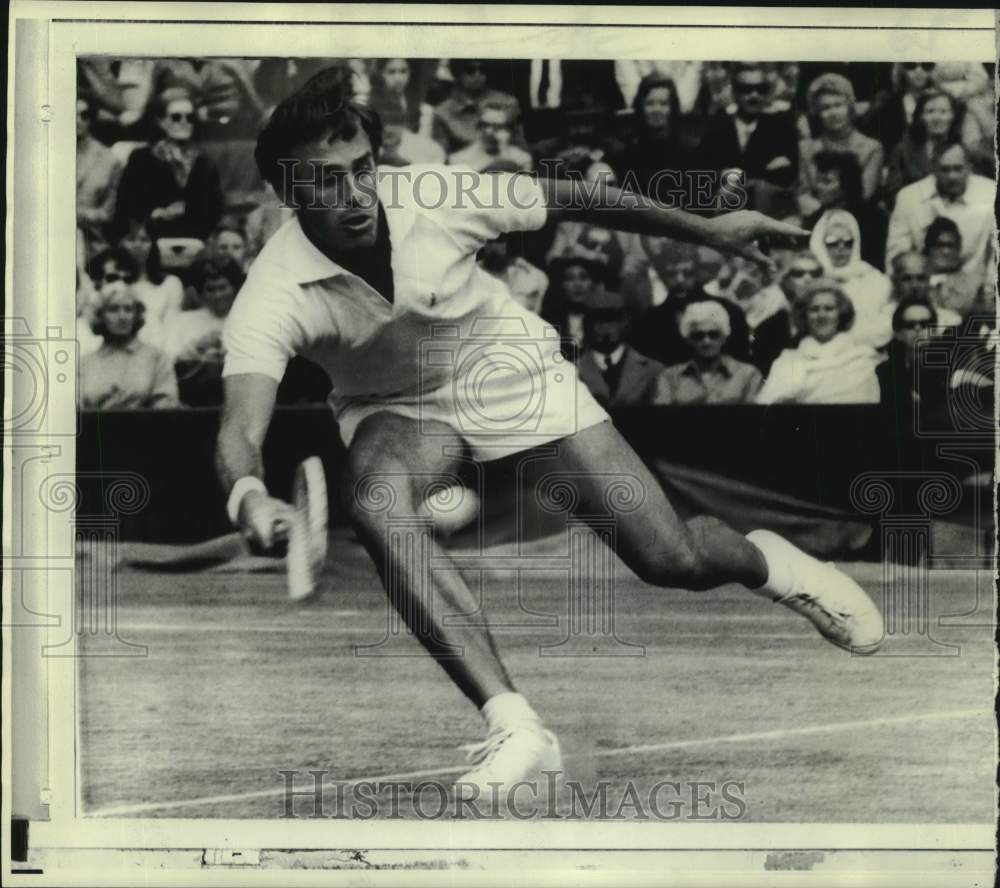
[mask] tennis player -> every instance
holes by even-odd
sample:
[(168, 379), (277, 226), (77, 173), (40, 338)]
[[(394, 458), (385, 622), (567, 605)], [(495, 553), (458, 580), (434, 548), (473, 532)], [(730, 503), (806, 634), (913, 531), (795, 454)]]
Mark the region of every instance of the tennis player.
[[(661, 587), (705, 590), (735, 582), (810, 619), (825, 637), (841, 647), (869, 652), (882, 641), (882, 618), (865, 592), (847, 576), (766, 530), (744, 536), (711, 517), (680, 520), (660, 486), (561, 356), (556, 331), (514, 301), (503, 284), (479, 268), (475, 257), (481, 245), (505, 233), (536, 230), (554, 220), (571, 219), (609, 228), (700, 243), (767, 263), (756, 242), (768, 235), (804, 234), (798, 229), (746, 210), (708, 220), (611, 189), (589, 198), (579, 183), (506, 173), (484, 175), (452, 167), (376, 168), (382, 126), (373, 111), (350, 102), (337, 69), (329, 69), (278, 105), (257, 140), (256, 159), (261, 173), (296, 215), (274, 234), (253, 263), (225, 326), (225, 402), (215, 458), (232, 521), (263, 549), (274, 548), (287, 527), (290, 507), (265, 489), (262, 449), (286, 363), (301, 354), (323, 366), (334, 384), (330, 399), (347, 451), (343, 507), (381, 574), (390, 599), (421, 643), (483, 715), (486, 740), (474, 749), (474, 765), (458, 782), (465, 798), (562, 768), (558, 741), (510, 679), (487, 629), (455, 616), (475, 613), (479, 605), (457, 570), (440, 570), (449, 556), (433, 545), (434, 572), (391, 543), (389, 516), (422, 515), (429, 479), (453, 477), (464, 455), (477, 460), (521, 459), (529, 479), (532, 470), (572, 478), (579, 514), (602, 515), (614, 478), (635, 479), (642, 495), (616, 517), (616, 553), (641, 579)], [(539, 456), (538, 446), (555, 442), (558, 456)]]

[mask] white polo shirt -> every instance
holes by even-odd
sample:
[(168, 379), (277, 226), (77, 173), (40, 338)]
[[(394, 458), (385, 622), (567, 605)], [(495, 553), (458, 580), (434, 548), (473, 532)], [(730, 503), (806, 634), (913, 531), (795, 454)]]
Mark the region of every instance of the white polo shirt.
[(378, 193), (387, 218), (392, 247), (391, 261), (395, 293), (391, 304), (363, 280), (323, 255), (306, 237), (296, 217), (288, 221), (270, 239), (252, 265), (226, 323), (223, 340), (227, 356), (223, 376), (257, 372), (281, 381), (288, 359), (299, 353), (321, 366), (334, 384), (330, 400), (347, 444), (360, 420), (384, 408), (417, 419), (433, 419), (459, 431), (474, 446), (484, 444), (483, 459), (501, 455), (561, 437), (607, 417), (576, 379), (575, 369), (561, 358), (557, 331), (513, 300), (504, 284), (478, 267), (475, 254), (483, 244), (504, 233), (540, 229), (546, 220), (545, 195), (531, 176), (511, 174), (482, 175), (463, 168), (426, 165), (379, 171)]

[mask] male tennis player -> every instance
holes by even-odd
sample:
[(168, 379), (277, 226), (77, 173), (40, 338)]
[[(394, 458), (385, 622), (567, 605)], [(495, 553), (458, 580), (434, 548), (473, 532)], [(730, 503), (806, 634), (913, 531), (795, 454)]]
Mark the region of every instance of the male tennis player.
[[(295, 213), (256, 257), (225, 326), (225, 402), (217, 450), (217, 468), (228, 495), (229, 516), (261, 547), (273, 547), (287, 525), (290, 506), (268, 495), (261, 448), (287, 361), (298, 353), (322, 365), (334, 383), (330, 400), (347, 450), (344, 508), (382, 576), (388, 595), (421, 643), (484, 715), (486, 734), (473, 769), (459, 780), (464, 794), (538, 777), (540, 770), (562, 768), (558, 742), (510, 680), (488, 630), (455, 617), (475, 613), (479, 604), (457, 571), (440, 570), (448, 555), (434, 544), (435, 570), (390, 542), (389, 516), (421, 515), (429, 480), (453, 476), (464, 453), (478, 460), (521, 458), (527, 478), (553, 472), (572, 479), (580, 515), (602, 515), (615, 478), (636, 479), (642, 495), (616, 517), (616, 552), (639, 577), (658, 586), (705, 590), (735, 581), (808, 617), (825, 637), (843, 647), (872, 651), (882, 638), (881, 616), (865, 592), (849, 578), (765, 530), (746, 537), (710, 517), (680, 521), (660, 486), (561, 356), (556, 331), (512, 300), (504, 285), (478, 267), (475, 254), (484, 243), (512, 231), (536, 230), (554, 219), (576, 219), (603, 227), (692, 241), (766, 262), (755, 241), (770, 234), (802, 234), (797, 229), (749, 211), (708, 220), (612, 190), (589, 204), (579, 184), (508, 174), (484, 176), (444, 166), (376, 172), (382, 128), (376, 114), (347, 100), (338, 70), (321, 72), (278, 106), (258, 138), (256, 157), (260, 172)], [(558, 441), (557, 456), (541, 457), (537, 446)]]

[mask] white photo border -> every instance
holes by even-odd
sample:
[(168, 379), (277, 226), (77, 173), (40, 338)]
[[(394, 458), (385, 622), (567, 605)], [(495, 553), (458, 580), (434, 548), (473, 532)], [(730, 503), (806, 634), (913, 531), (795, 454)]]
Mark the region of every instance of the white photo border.
[[(77, 55), (149, 57), (194, 56), (293, 56), (522, 57), (543, 36), (546, 57), (838, 60), (849, 50), (852, 61), (953, 60), (995, 61), (995, 19), (990, 11), (816, 9), (537, 7), (197, 4), (15, 3), (11, 11), (11, 43), (18, 39), (17, 18), (42, 20), (33, 37), (41, 42), (32, 67), (17, 70), (9, 82), (39, 95), (38, 124), (17, 146), (33, 143), (38, 154), (8, 163), (8, 202), (11, 206), (12, 176), (32, 176), (30, 191), (44, 209), (26, 220), (33, 228), (26, 264), (34, 269), (31, 286), (13, 290), (10, 259), (5, 283), (14, 301), (7, 314), (25, 318), (32, 330), (75, 330), (73, 203), (56, 183), (73, 181)], [(992, 853), (995, 832), (988, 824), (736, 824), (482, 823), (342, 822), (262, 820), (88, 819), (81, 808), (78, 779), (77, 658), (45, 659), (46, 698), (37, 702), (47, 727), (46, 798), (49, 819), (31, 822), (31, 845), (50, 849), (323, 848), (409, 849), (414, 852), (503, 849), (586, 851), (723, 851), (744, 854), (766, 849), (891, 850)], [(36, 548), (22, 556), (72, 552), (71, 513), (53, 514), (36, 501), (14, 504)], [(5, 507), (10, 516), (11, 474), (19, 447), (48, 448), (51, 472), (75, 473), (75, 438), (40, 436), (5, 447)], [(72, 598), (72, 573), (53, 573), (28, 595), (42, 613), (59, 614), (66, 627)], [(11, 713), (11, 626), (4, 625), (4, 713)], [(76, 410), (72, 388), (50, 393), (48, 408), (53, 416)], [(9, 825), (11, 772), (10, 754), (3, 763), (4, 829)], [(12, 588), (4, 570), (4, 613), (11, 614)], [(10, 719), (4, 718), (3, 747), (11, 750)], [(4, 552), (9, 552), (10, 521), (4, 520)], [(13, 256), (12, 223), (7, 228), (8, 257)], [(14, 380), (8, 380), (8, 406)]]

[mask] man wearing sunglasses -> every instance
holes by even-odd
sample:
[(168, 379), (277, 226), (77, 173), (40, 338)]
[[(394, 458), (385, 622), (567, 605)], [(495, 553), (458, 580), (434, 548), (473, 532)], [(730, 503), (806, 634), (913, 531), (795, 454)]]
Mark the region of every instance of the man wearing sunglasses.
[[(342, 466), (343, 515), (353, 526), (385, 580), (387, 594), (418, 640), (483, 716), (488, 739), (474, 748), (475, 765), (460, 781), (462, 795), (493, 797), (492, 782), (507, 788), (561, 768), (560, 746), (526, 698), (517, 692), (487, 627), (477, 618), (479, 602), (436, 538), (400, 547), (394, 521), (424, 516), (428, 487), (456, 474), (464, 458), (482, 461), (513, 459), (528, 483), (543, 484), (555, 472), (568, 479), (580, 515), (603, 516), (624, 482), (636, 494), (630, 508), (615, 508), (615, 551), (641, 578), (660, 586), (707, 590), (734, 581), (807, 617), (832, 643), (869, 652), (882, 642), (882, 618), (865, 592), (852, 580), (766, 530), (744, 535), (711, 518), (680, 519), (660, 485), (561, 356), (557, 331), (511, 299), (505, 287), (477, 266), (475, 256), (484, 243), (506, 233), (538, 230), (548, 222), (565, 220), (699, 242), (766, 263), (756, 241), (775, 234), (802, 235), (799, 229), (748, 211), (708, 220), (609, 188), (604, 196), (589, 199), (578, 183), (430, 167), (379, 175), (375, 166), (382, 126), (375, 112), (349, 101), (342, 74), (334, 69), (317, 75), (278, 106), (258, 139), (256, 157), (263, 176), (297, 213), (267, 243), (252, 265), (225, 327), (225, 401), (215, 460), (232, 521), (261, 548), (273, 548), (290, 516), (290, 506), (269, 495), (264, 480), (263, 445), (285, 369), (291, 356), (304, 353), (327, 370), (333, 384), (331, 400), (347, 450)], [(435, 183), (424, 187), (415, 176), (422, 172)]]
[(735, 104), (715, 119), (703, 139), (698, 152), (706, 169), (714, 170), (721, 174), (728, 170), (740, 170), (750, 195), (750, 207), (770, 215), (783, 216), (793, 211), (793, 188), (799, 175), (799, 143), (793, 116), (789, 112), (767, 113), (771, 98), (771, 87), (764, 70), (758, 65), (738, 63), (732, 67), (732, 88)]

